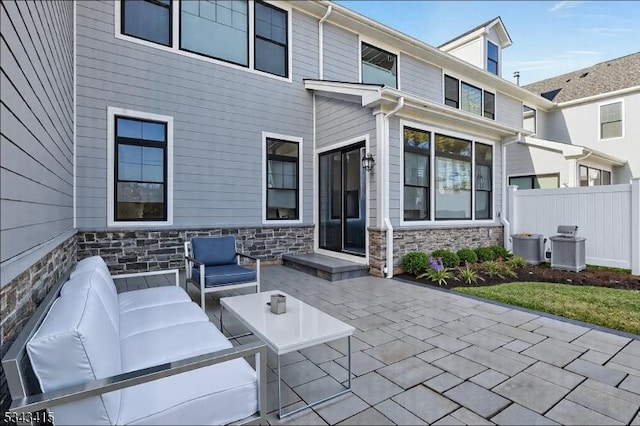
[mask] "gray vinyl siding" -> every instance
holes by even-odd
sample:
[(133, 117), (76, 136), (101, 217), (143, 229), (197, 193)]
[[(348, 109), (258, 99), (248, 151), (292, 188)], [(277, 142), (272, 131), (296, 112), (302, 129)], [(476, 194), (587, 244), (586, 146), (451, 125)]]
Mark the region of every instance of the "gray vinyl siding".
[[(28, 267), (40, 258), (33, 253), (58, 238), (73, 231), (73, 2), (2, 2), (1, 11), (2, 44), (1, 49), (2, 72), (0, 77), (2, 98), (0, 115), (1, 131), (1, 187), (1, 240), (0, 248), (2, 268), (19, 259), (21, 264)], [(3, 272), (3, 286), (6, 278)]]
[(496, 95), (496, 121), (516, 128), (522, 128), (523, 122), (523, 118), (522, 101), (516, 99), (499, 92)]
[(305, 223), (312, 222), (312, 122), (312, 94), (304, 89), (303, 78), (318, 78), (318, 47), (317, 20), (294, 10), (292, 18), (293, 58), (292, 84), (243, 69), (239, 69), (114, 38), (114, 6), (112, 2), (82, 2), (77, 5), (77, 117), (77, 155), (78, 229), (106, 229), (107, 200), (107, 142), (107, 110), (108, 106), (173, 117), (174, 129), (173, 228), (254, 225), (262, 224), (262, 187), (265, 183), (262, 173), (262, 131), (303, 138), (303, 187), (301, 197)]
[(351, 82), (359, 82), (359, 56), (358, 35), (331, 24), (323, 23), (323, 80)]
[(434, 102), (441, 103), (443, 99), (443, 95), (442, 70), (439, 68), (430, 64), (419, 60), (411, 56), (401, 53), (400, 58), (400, 79), (401, 89), (405, 92), (421, 97), (425, 98)]
[[(366, 135), (370, 136), (368, 152), (375, 153), (377, 148), (376, 131), (376, 121), (370, 108), (363, 108), (359, 103), (329, 98), (317, 95), (316, 100), (316, 151), (333, 145)], [(370, 225), (376, 224), (377, 215), (376, 205), (377, 201), (376, 186), (377, 173), (371, 173), (369, 187), (370, 207)]]

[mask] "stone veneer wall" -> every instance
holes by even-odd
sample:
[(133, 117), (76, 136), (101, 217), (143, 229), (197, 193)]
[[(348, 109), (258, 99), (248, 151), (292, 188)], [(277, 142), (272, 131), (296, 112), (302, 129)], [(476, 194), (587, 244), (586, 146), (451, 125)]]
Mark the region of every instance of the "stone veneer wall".
[(369, 238), (369, 274), (380, 277), (384, 277), (383, 269), (386, 261), (386, 231), (374, 228), (369, 228), (368, 232)]
[(313, 226), (270, 226), (268, 227), (248, 227), (172, 230), (125, 230), (115, 231), (81, 232), (77, 233), (78, 245), (78, 260), (95, 255), (103, 257), (113, 274), (165, 269), (184, 267), (184, 242), (195, 236), (217, 236), (232, 235), (236, 237), (237, 250), (245, 254), (257, 257), (266, 262), (279, 263), (283, 253), (302, 254), (313, 252)]
[(503, 228), (500, 224), (496, 226), (466, 227), (460, 228), (428, 228), (394, 229), (394, 274), (403, 272), (401, 261), (404, 254), (408, 252), (417, 251), (424, 251), (428, 253), (437, 249), (445, 249), (456, 251), (462, 248), (476, 248), (481, 246), (498, 245), (503, 245)]
[[(43, 299), (49, 292), (53, 285), (69, 272), (76, 262), (77, 254), (76, 236), (74, 235), (66, 240), (13, 280), (0, 289), (0, 320), (1, 354), (3, 358), (10, 346)], [(3, 370), (0, 374), (0, 409), (4, 412), (10, 404), (10, 395)]]

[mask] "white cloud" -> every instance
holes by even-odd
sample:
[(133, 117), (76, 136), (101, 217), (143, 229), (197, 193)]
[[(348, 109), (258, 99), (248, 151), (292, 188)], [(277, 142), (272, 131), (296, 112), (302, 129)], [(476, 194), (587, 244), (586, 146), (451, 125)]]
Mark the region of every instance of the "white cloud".
[(516, 70), (521, 71), (529, 71), (534, 70), (547, 69), (555, 65), (555, 61), (549, 60), (534, 60), (530, 61), (509, 61), (505, 62), (505, 67)]
[(569, 9), (574, 7), (583, 2), (580, 1), (560, 1), (556, 3), (552, 7), (548, 9), (548, 12), (556, 12), (556, 11)]
[(578, 55), (583, 56), (600, 55), (603, 53), (601, 52), (596, 51), (580, 50), (575, 50), (571, 51), (566, 51), (565, 53), (569, 55), (576, 56)]
[(594, 33), (598, 35), (617, 36), (621, 33), (626, 33), (634, 31), (633, 29), (625, 28), (603, 27), (593, 27), (591, 28), (580, 28), (577, 30), (584, 32)]

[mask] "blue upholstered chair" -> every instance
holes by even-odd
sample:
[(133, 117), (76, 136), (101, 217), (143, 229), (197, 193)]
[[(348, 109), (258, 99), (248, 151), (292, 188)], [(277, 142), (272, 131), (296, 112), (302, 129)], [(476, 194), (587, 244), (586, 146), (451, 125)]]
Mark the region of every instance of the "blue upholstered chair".
[[(199, 287), (201, 295), (201, 307), (205, 311), (205, 294), (219, 291), (256, 286), (256, 292), (260, 292), (260, 260), (243, 254), (236, 251), (235, 236), (225, 236), (223, 237), (193, 237), (190, 242), (185, 242), (185, 263), (187, 283), (191, 282)], [(256, 265), (255, 269), (250, 268), (240, 265), (240, 256), (254, 261)]]

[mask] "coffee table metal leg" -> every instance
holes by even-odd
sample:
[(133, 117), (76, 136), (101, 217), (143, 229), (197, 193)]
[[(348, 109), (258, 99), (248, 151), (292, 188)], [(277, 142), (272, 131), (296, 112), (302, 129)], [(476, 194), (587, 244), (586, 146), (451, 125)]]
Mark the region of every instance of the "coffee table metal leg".
[(351, 384), (352, 384), (351, 375), (351, 336), (348, 336), (348, 386), (344, 390), (315, 402), (303, 406), (282, 415), (281, 387), (280, 355), (277, 356), (278, 370), (278, 418), (281, 419), (297, 413), (308, 408), (312, 407), (352, 391)]

